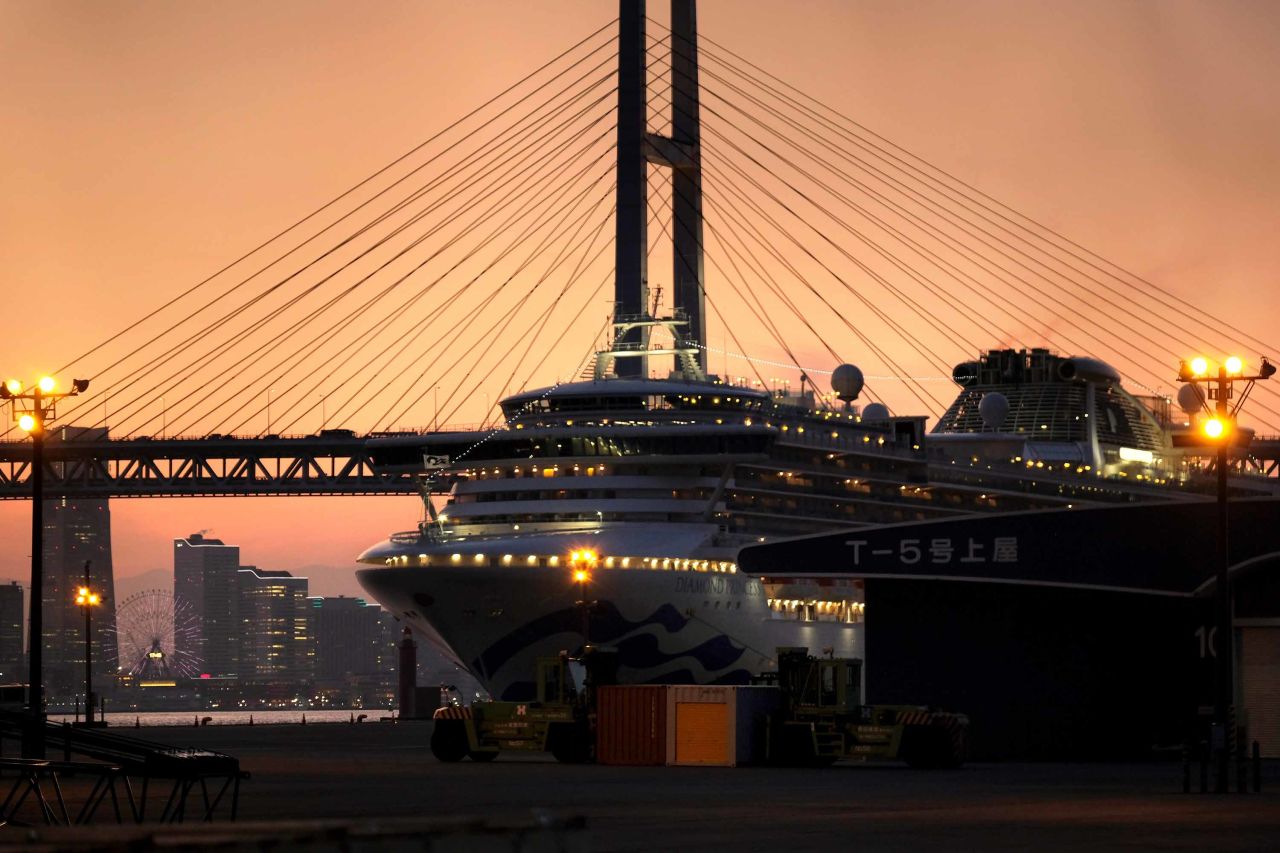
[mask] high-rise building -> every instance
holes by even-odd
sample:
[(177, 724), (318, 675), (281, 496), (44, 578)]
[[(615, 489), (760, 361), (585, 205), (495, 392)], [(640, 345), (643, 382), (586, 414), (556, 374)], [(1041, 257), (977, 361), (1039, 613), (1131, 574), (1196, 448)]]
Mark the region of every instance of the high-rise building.
[(301, 682), (311, 679), (311, 657), (313, 649), (308, 632), (308, 578), (295, 577), (286, 571), (264, 571), (250, 566), (239, 568), (237, 581), (241, 624), (240, 635), (240, 677), (247, 679), (287, 682)]
[(239, 588), (240, 553), (238, 547), (224, 544), (221, 540), (204, 537), (202, 533), (194, 533), (187, 537), (174, 540), (174, 594), (191, 606), (199, 627), (198, 638), (190, 649), (183, 648), (201, 661), (201, 672), (217, 677), (236, 677), (240, 670), (240, 633), (242, 629)]
[(335, 597), (312, 597), (308, 599), (314, 653), (314, 673), (317, 680), (337, 680), (350, 676), (363, 677), (374, 676), (382, 673), (384, 634), (381, 607), (367, 603), (363, 598)]
[[(118, 662), (118, 652), (113, 631), (115, 601), (109, 505), (106, 499), (62, 499), (44, 501), (42, 557), (44, 568), (42, 598), (43, 619), (44, 673), (47, 695), (51, 701), (68, 701), (82, 691), (84, 667), (84, 612), (75, 602), (77, 591), (85, 582), (85, 567), (89, 564), (89, 585), (100, 595), (101, 603), (92, 614), (91, 650), (96, 674), (114, 673)], [(108, 437), (107, 429), (64, 426), (49, 431), (49, 443), (100, 440)]]
[(24, 600), (25, 590), (15, 581), (8, 584), (0, 585), (0, 683), (12, 683), (25, 682), (27, 678), (24, 650)]

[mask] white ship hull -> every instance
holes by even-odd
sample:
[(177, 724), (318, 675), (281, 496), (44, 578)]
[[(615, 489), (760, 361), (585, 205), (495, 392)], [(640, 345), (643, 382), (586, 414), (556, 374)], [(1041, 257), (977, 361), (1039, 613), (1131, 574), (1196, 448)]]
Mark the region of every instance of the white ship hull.
[[(592, 605), (590, 642), (616, 647), (622, 683), (745, 683), (751, 675), (774, 668), (777, 646), (806, 646), (814, 652), (830, 649), (838, 656), (863, 656), (863, 624), (785, 619), (769, 607), (763, 583), (743, 575), (690, 571), (600, 568), (594, 572), (585, 592)], [(578, 587), (567, 570), (542, 567), (400, 566), (359, 570), (358, 581), (378, 602), (409, 624), (416, 636), (437, 644), (461, 666), (469, 670), (495, 698), (517, 699), (530, 697), (536, 657), (580, 648), (583, 642), (583, 616)]]

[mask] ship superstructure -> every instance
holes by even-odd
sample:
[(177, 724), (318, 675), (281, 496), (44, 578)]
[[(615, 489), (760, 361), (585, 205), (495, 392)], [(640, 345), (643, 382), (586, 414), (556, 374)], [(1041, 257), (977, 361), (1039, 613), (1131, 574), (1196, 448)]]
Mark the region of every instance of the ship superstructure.
[[(738, 385), (702, 375), (697, 364), (663, 378), (632, 378), (603, 372), (632, 350), (620, 328), (597, 357), (593, 378), (527, 391), (501, 401), (505, 423), (500, 429), (386, 437), (370, 443), (374, 459), (386, 471), (413, 472), (423, 478), (428, 516), (416, 530), (398, 534), (362, 555), (361, 583), (384, 605), (467, 667), (498, 696), (521, 697), (531, 658), (581, 644), (583, 594), (589, 596), (591, 638), (618, 645), (624, 677), (637, 681), (734, 681), (771, 666), (773, 648), (795, 644), (862, 655), (863, 596), (855, 582), (741, 576), (735, 554), (744, 545), (795, 535), (983, 513), (1149, 501), (1202, 499), (1193, 470), (1179, 462), (1157, 417), (1121, 388), (1115, 373), (1099, 362), (1034, 353), (994, 351), (977, 363), (999, 366), (1012, 360), (1037, 367), (994, 386), (968, 379), (966, 364), (956, 368), (961, 393), (933, 433), (925, 435), (923, 417), (892, 417), (880, 406), (831, 405), (812, 387), (797, 393)], [(974, 393), (1004, 394), (1013, 401), (995, 426), (965, 427), (968, 410), (983, 403)], [(644, 321), (672, 336), (654, 349), (679, 356), (689, 350), (678, 316)], [(590, 590), (581, 590), (573, 571), (588, 564)], [(1096, 418), (1108, 427), (1092, 431), (1086, 424)]]

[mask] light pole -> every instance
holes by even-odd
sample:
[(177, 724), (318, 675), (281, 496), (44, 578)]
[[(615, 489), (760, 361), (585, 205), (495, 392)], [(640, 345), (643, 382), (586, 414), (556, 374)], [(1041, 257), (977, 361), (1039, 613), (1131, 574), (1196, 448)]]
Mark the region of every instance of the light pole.
[(594, 602), (588, 601), (586, 593), (586, 587), (591, 578), (591, 572), (597, 565), (598, 561), (595, 552), (591, 550), (572, 551), (570, 558), (570, 564), (573, 574), (573, 580), (578, 584), (578, 598), (577, 605), (581, 608), (583, 645), (584, 649), (590, 644), (590, 610)]
[(92, 608), (99, 605), (101, 601), (99, 594), (91, 591), (90, 571), (91, 561), (87, 560), (84, 566), (84, 585), (78, 589), (75, 603), (84, 608), (85, 620), (84, 636), (85, 646), (85, 725), (90, 727), (93, 723), (94, 695), (92, 689), (92, 679), (91, 618)]
[[(1276, 371), (1276, 367), (1263, 357), (1257, 374), (1246, 376), (1244, 363), (1239, 357), (1230, 356), (1217, 366), (1216, 376), (1211, 375), (1211, 365), (1205, 357), (1198, 357), (1181, 363), (1178, 379), (1195, 389), (1185, 409), (1203, 408), (1208, 417), (1201, 422), (1201, 430), (1209, 445), (1216, 447), (1217, 511), (1215, 611), (1212, 646), (1214, 658), (1214, 715), (1215, 739), (1221, 738), (1216, 767), (1215, 791), (1219, 793), (1227, 793), (1230, 767), (1232, 706), (1234, 701), (1233, 644), (1233, 599), (1230, 580), (1228, 478), (1229, 449), (1236, 439), (1236, 417), (1255, 381), (1269, 379)], [(1236, 382), (1249, 383), (1231, 406)], [(1200, 383), (1208, 386), (1207, 398), (1199, 389)], [(1209, 399), (1215, 403), (1211, 411), (1208, 405)]]
[(69, 392), (58, 392), (56, 381), (47, 375), (28, 391), (24, 391), (23, 382), (8, 378), (0, 388), (0, 399), (10, 401), (20, 428), (32, 437), (32, 515), (31, 574), (28, 631), (29, 669), (27, 699), (28, 727), (23, 739), (23, 758), (45, 758), (44, 707), (44, 690), (42, 669), (43, 523), (43, 452), (46, 425), (56, 418), (56, 404), (59, 399), (80, 394), (89, 388), (89, 380), (75, 379)]

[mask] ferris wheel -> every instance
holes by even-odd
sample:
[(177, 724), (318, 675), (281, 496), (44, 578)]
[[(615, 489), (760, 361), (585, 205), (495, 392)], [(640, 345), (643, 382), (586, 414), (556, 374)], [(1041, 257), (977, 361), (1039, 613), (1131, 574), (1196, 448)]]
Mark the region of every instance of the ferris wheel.
[(114, 631), (117, 638), (121, 671), (143, 678), (193, 677), (199, 674), (202, 662), (199, 653), (201, 642), (200, 621), (190, 603), (168, 590), (146, 590), (132, 595), (117, 604)]

